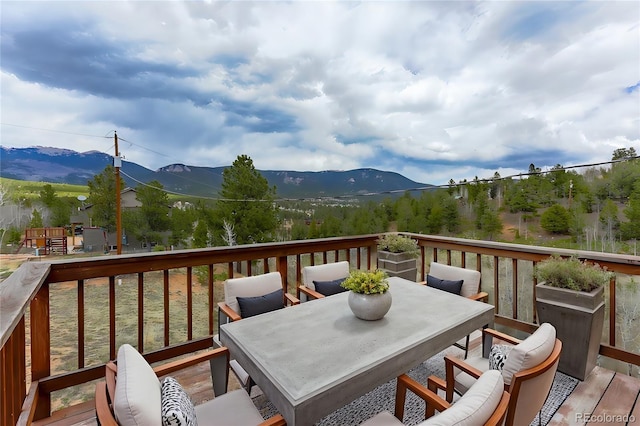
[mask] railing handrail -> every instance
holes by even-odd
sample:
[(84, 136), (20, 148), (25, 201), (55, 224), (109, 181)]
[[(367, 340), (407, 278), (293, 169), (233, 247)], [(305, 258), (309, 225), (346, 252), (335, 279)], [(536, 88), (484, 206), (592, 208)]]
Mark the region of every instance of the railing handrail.
[(25, 313), (31, 301), (45, 281), (50, 270), (50, 265), (46, 263), (26, 262), (21, 265), (13, 274), (0, 284), (0, 348), (3, 347), (13, 332), (16, 326)]
[[(0, 348), (4, 345), (15, 326), (44, 281), (51, 283), (108, 276), (105, 270), (117, 266), (119, 275), (143, 271), (148, 272), (203, 264), (203, 259), (214, 258), (216, 263), (247, 260), (259, 258), (257, 253), (267, 251), (272, 256), (281, 256), (294, 255), (307, 252), (310, 247), (318, 251), (344, 249), (379, 238), (378, 233), (351, 237), (340, 237), (219, 247), (93, 257), (53, 260), (45, 262), (25, 262), (10, 276), (0, 284), (0, 299), (3, 308), (0, 312)], [(517, 252), (523, 260), (540, 260), (553, 254), (558, 254), (567, 256), (576, 255), (580, 258), (598, 262), (615, 272), (630, 273), (632, 268), (640, 268), (640, 256), (626, 255), (588, 251), (555, 248), (489, 241), (401, 232), (403, 234), (442, 249), (449, 247), (453, 250), (462, 251), (467, 247), (477, 253), (489, 255), (503, 256), (511, 252)], [(87, 268), (87, 264), (92, 264), (93, 268)]]
[(613, 271), (622, 273), (637, 272), (637, 268), (640, 267), (640, 256), (629, 255), (548, 247), (480, 240), (473, 240), (442, 236), (438, 236), (401, 232), (406, 235), (421, 241), (428, 242), (430, 246), (437, 246), (444, 249), (449, 245), (451, 250), (464, 251), (465, 247), (472, 248), (474, 253), (510, 257), (507, 253), (519, 253), (518, 259), (536, 261), (541, 260), (551, 255), (556, 254), (563, 256), (576, 256), (581, 259), (595, 262), (608, 267)]

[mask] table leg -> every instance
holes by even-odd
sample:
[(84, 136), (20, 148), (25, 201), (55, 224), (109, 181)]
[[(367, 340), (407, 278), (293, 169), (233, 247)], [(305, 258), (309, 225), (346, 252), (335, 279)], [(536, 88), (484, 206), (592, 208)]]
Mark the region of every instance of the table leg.
[[(214, 392), (214, 396), (218, 396), (226, 393), (228, 388), (229, 370), (227, 362), (227, 357), (223, 356), (218, 356), (210, 359), (210, 368)], [(220, 347), (214, 340), (213, 344), (213, 348)]]
[(489, 356), (492, 344), (492, 337), (489, 333), (484, 333), (484, 329), (488, 328), (488, 325), (484, 326), (483, 327), (483, 331), (482, 350), (483, 358), (489, 358)]

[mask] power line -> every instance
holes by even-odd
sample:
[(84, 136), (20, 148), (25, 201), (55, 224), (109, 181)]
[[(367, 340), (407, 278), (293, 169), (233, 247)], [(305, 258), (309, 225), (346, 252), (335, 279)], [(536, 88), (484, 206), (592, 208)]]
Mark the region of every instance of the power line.
[[(521, 178), (525, 176), (540, 175), (577, 168), (592, 167), (639, 159), (640, 156), (635, 156), (622, 159), (593, 163), (570, 166), (544, 171), (539, 170), (523, 173), (519, 173), (503, 177), (495, 178), (488, 178), (450, 184), (446, 184), (426, 186), (412, 188), (363, 193), (321, 197), (281, 198), (274, 199), (273, 202), (312, 201), (316, 201), (342, 199), (348, 199), (358, 197), (366, 197), (409, 192), (425, 191), (430, 190), (464, 186), (469, 184), (486, 183), (517, 178)], [(194, 198), (206, 199), (216, 201), (235, 201), (264, 202), (268, 200), (246, 199), (228, 199), (217, 197), (210, 197), (186, 194), (172, 191), (146, 184), (121, 171), (121, 173), (137, 183), (147, 187), (162, 191), (166, 193), (176, 195)]]

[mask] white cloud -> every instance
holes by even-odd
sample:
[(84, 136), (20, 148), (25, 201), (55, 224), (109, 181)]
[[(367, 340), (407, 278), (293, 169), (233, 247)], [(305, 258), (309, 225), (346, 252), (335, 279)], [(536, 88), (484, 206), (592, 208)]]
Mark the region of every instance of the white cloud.
[(2, 125), (2, 144), (8, 146), (44, 145), (83, 150), (111, 150), (108, 140), (34, 130), (30, 127), (99, 135), (115, 130), (134, 145), (122, 145), (128, 160), (153, 168), (177, 162), (200, 166), (228, 165), (240, 154), (249, 154), (259, 169), (317, 170), (374, 167), (399, 172), (417, 181), (436, 183), (494, 175), (495, 170), (525, 170), (530, 162), (542, 166), (608, 160), (615, 148), (633, 146), (640, 150), (640, 89), (625, 90), (640, 83), (640, 4), (630, 2), (124, 2), (3, 2), (2, 122), (24, 127)]

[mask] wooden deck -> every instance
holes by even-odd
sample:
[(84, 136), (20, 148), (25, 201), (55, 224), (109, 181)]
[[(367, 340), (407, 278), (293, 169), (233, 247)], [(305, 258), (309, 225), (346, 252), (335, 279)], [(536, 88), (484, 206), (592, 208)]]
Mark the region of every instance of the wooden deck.
[[(579, 383), (575, 390), (556, 412), (548, 425), (552, 426), (589, 425), (634, 425), (633, 418), (640, 424), (640, 379), (635, 378), (597, 366), (584, 382)], [(208, 361), (186, 370), (173, 375), (187, 390), (197, 405), (214, 397), (211, 387), (211, 379)], [(33, 423), (37, 425), (54, 425), (58, 426), (83, 425), (97, 425), (95, 417), (93, 400), (86, 403), (56, 412), (49, 418)], [(229, 389), (238, 389), (239, 385), (234, 376), (230, 374)], [(474, 339), (470, 349), (471, 353), (480, 350), (478, 343), (479, 339)]]

